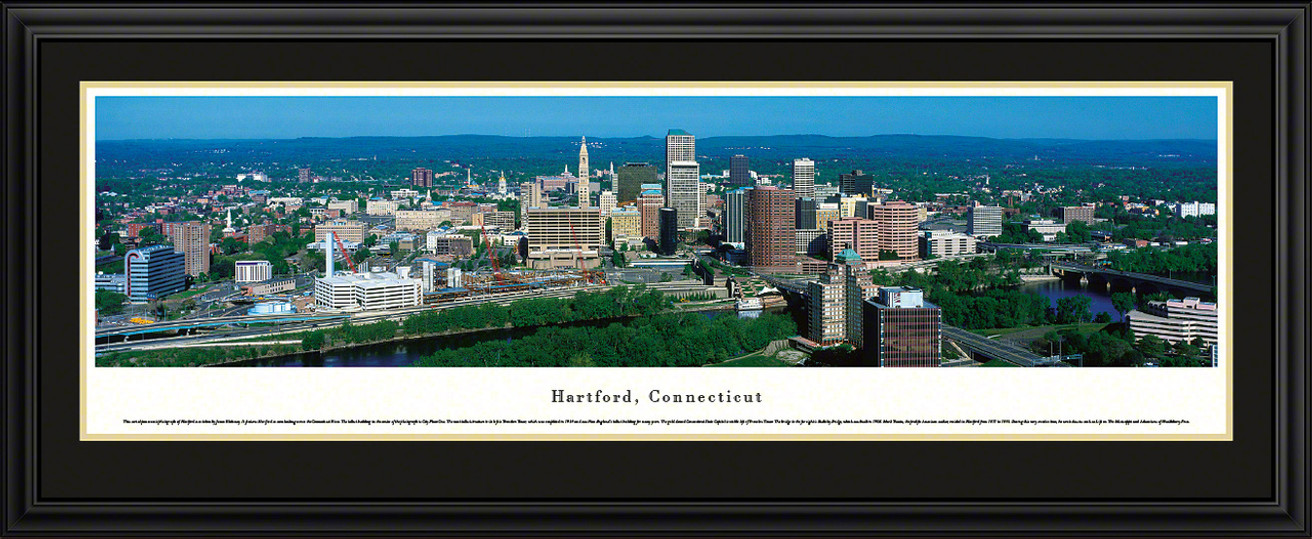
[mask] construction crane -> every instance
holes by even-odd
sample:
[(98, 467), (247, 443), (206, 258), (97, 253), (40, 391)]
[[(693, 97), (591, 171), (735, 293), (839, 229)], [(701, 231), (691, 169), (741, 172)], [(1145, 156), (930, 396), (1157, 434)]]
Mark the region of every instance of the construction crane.
[(487, 250), (494, 271), (494, 275), (497, 285), (503, 285), (504, 281), (498, 261), (497, 252), (493, 250), (486, 232), (485, 225), (480, 224), (480, 228), (482, 236), (482, 240)]
[(598, 282), (604, 285), (605, 281), (602, 272), (598, 271), (594, 272), (586, 269), (586, 265), (583, 260), (583, 250), (578, 240), (576, 232), (572, 220), (570, 224), (571, 235), (576, 249), (578, 253), (576, 260), (579, 269), (586, 282), (590, 284)]
[(358, 272), (355, 264), (350, 254), (348, 254), (341, 241), (340, 237), (336, 234), (332, 234), (338, 248), (338, 249), (346, 260), (353, 273)]

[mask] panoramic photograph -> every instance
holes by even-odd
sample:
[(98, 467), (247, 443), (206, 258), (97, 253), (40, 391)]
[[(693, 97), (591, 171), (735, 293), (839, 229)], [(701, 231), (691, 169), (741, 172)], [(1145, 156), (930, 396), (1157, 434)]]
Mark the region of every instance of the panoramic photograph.
[(94, 230), (89, 295), (94, 297), (94, 367), (1124, 367), (1218, 367), (1221, 356), (1222, 215), (1218, 97), (1185, 95), (714, 95), (385, 95), (97, 96), (93, 104)]

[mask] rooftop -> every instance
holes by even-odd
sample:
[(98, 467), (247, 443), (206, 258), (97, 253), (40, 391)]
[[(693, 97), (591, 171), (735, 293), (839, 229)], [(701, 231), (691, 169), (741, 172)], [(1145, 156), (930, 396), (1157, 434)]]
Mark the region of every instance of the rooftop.
[(693, 136), (686, 131), (682, 129), (670, 129), (667, 134), (667, 136)]

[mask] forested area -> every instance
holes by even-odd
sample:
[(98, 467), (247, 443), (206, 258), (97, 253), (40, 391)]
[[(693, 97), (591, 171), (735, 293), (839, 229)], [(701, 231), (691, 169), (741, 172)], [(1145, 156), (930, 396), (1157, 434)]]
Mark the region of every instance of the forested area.
[(417, 362), (416, 366), (441, 367), (469, 366), (538, 367), (697, 366), (719, 362), (763, 348), (771, 341), (795, 335), (798, 329), (786, 314), (766, 313), (757, 318), (742, 319), (732, 312), (710, 318), (698, 313), (681, 314), (665, 314), (635, 319), (626, 323), (614, 323), (602, 328), (586, 327), (546, 327), (529, 336), (508, 341), (491, 341), (464, 348), (440, 351)]

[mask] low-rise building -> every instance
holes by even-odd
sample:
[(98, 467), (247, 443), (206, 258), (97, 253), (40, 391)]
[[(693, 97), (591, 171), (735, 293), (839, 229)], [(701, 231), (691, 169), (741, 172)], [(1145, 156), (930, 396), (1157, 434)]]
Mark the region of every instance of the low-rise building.
[(395, 309), (416, 306), (420, 303), (422, 286), (420, 280), (405, 278), (393, 272), (374, 272), (370, 273), (344, 273), (329, 277), (324, 277), (316, 280), (314, 293), (317, 307), (321, 309), (350, 311)]
[(430, 231), (438, 229), (444, 223), (452, 221), (450, 210), (441, 209), (432, 211), (414, 210), (400, 210), (395, 213), (396, 221), (396, 228), (400, 230), (421, 231)]
[(920, 244), (922, 257), (927, 257), (931, 255), (937, 257), (944, 257), (974, 254), (977, 249), (977, 241), (974, 236), (947, 230), (928, 230), (921, 233)]
[(1047, 219), (1024, 220), (1027, 229), (1037, 232), (1041, 235), (1044, 242), (1049, 242), (1054, 241), (1058, 233), (1065, 233), (1067, 224), (1065, 223), (1058, 223), (1054, 220)]
[(367, 201), (366, 206), (366, 214), (373, 216), (394, 216), (400, 205), (398, 201), (375, 198)]
[(1209, 345), (1215, 345), (1218, 340), (1219, 307), (1216, 303), (1202, 301), (1197, 297), (1190, 297), (1183, 299), (1173, 299), (1162, 302), (1148, 302), (1142, 309), (1129, 312), (1126, 316), (1129, 321), (1129, 326), (1137, 339), (1148, 335), (1154, 335), (1170, 343), (1189, 342), (1199, 338)]
[(266, 260), (240, 260), (235, 262), (235, 282), (240, 283), (245, 283), (265, 281), (269, 280), (272, 276), (272, 264)]

